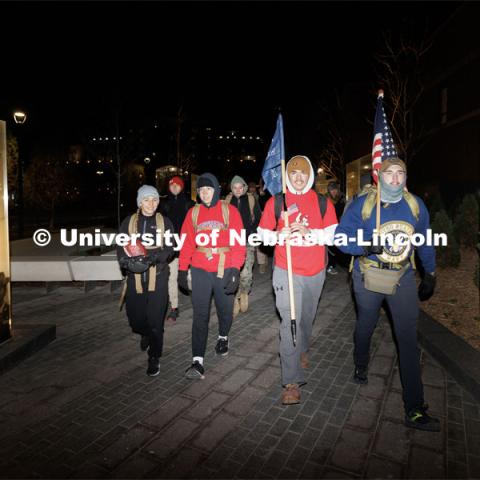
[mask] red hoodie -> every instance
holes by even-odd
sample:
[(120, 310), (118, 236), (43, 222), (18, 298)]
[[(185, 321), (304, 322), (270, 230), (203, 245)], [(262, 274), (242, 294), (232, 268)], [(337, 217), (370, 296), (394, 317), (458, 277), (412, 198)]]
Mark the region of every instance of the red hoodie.
[[(204, 252), (196, 250), (198, 244), (196, 240), (196, 236), (203, 232), (210, 235), (213, 228), (220, 229), (217, 239), (215, 247), (229, 247), (230, 251), (225, 253), (225, 269), (233, 267), (240, 270), (244, 263), (246, 255), (246, 247), (239, 244), (239, 242), (234, 242), (230, 246), (230, 230), (236, 230), (239, 236), (244, 226), (239, 211), (234, 207), (228, 204), (229, 212), (229, 228), (226, 230), (221, 230), (224, 226), (221, 203), (219, 200), (214, 207), (208, 208), (200, 204), (196, 233), (193, 226), (192, 215), (193, 207), (188, 211), (181, 229), (181, 234), (186, 235), (184, 244), (180, 252), (179, 261), (179, 270), (187, 270), (190, 265), (194, 267), (202, 269), (209, 272), (216, 272), (218, 268), (219, 258), (219, 254), (214, 254), (212, 259), (208, 260)], [(211, 240), (210, 241), (204, 247), (212, 247)]]
[[(303, 222), (310, 229), (324, 229), (330, 226), (338, 224), (333, 203), (327, 199), (327, 208), (323, 220), (320, 211), (317, 193), (313, 190), (309, 190), (304, 194), (293, 194), (288, 190), (286, 194), (286, 205), (292, 209), (289, 219), (290, 224), (296, 221)], [(313, 246), (291, 246), (293, 273), (299, 275), (310, 276), (317, 274), (325, 268), (325, 246), (321, 245), (315, 245)], [(283, 218), (279, 218), (278, 225), (275, 218), (274, 207), (274, 196), (268, 200), (259, 224), (259, 228), (269, 230), (275, 230), (280, 231), (284, 226)], [(287, 269), (286, 246), (277, 245), (275, 248), (275, 265), (286, 270)]]

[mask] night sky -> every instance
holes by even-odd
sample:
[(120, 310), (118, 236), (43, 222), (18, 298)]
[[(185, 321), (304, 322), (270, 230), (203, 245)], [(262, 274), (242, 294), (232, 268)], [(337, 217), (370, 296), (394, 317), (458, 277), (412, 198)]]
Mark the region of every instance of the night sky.
[[(3, 65), (1, 78), (0, 117), (7, 118), (14, 107), (21, 107), (29, 113), (29, 130), (32, 135), (55, 135), (59, 138), (74, 139), (77, 132), (98, 122), (120, 101), (124, 116), (133, 122), (158, 115), (173, 115), (182, 97), (187, 112), (199, 121), (223, 128), (249, 128), (267, 136), (272, 135), (278, 106), (283, 108), (286, 140), (300, 144), (304, 135), (314, 135), (319, 106), (329, 100), (335, 89), (352, 82), (365, 85), (364, 96), (370, 95), (376, 89), (372, 67), (372, 53), (381, 46), (381, 30), (419, 32), (426, 28), (432, 29), (450, 15), (460, 4), (445, 2), (340, 2), (336, 3), (324, 2), (176, 2), (172, 3), (108, 2), (60, 2), (6, 3), (0, 4), (4, 45), (2, 49)], [(371, 111), (364, 114), (373, 116), (373, 98)]]

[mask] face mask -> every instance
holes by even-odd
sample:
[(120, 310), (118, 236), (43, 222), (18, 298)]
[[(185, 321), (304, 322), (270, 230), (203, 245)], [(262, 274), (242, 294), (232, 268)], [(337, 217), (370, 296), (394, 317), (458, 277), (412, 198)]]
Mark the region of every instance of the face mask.
[(406, 184), (406, 176), (402, 183), (398, 185), (390, 185), (384, 182), (381, 175), (379, 176), (381, 188), (381, 201), (387, 203), (397, 203), (402, 199), (403, 193), (404, 188)]

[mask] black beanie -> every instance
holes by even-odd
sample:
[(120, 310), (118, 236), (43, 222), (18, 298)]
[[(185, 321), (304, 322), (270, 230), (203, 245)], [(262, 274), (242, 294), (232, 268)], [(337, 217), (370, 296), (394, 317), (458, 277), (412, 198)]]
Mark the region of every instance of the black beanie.
[(210, 187), (215, 189), (215, 186), (213, 181), (209, 177), (205, 176), (202, 175), (198, 180), (196, 185), (197, 189), (204, 187)]

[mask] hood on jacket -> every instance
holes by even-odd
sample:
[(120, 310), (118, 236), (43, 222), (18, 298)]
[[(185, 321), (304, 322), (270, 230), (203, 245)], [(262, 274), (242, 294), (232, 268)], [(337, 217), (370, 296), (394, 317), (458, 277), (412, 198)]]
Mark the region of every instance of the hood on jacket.
[[(217, 204), (220, 198), (220, 192), (221, 188), (217, 178), (213, 174), (209, 173), (201, 174), (197, 180), (197, 202), (202, 204), (208, 208), (213, 207)], [(202, 202), (198, 193), (199, 188), (203, 187), (206, 186), (214, 188), (214, 192), (213, 197), (211, 203), (209, 207)]]
[(302, 191), (298, 191), (294, 189), (290, 181), (288, 173), (286, 175), (286, 185), (288, 189), (293, 195), (305, 194), (313, 187), (315, 175), (310, 161), (308, 157), (301, 155), (296, 155), (289, 160), (286, 166), (286, 172), (289, 172), (289, 165), (291, 169), (295, 169), (294, 166), (295, 163), (299, 163), (299, 165), (308, 165), (309, 171), (309, 177), (307, 181), (306, 185)]
[(238, 175), (235, 175), (231, 181), (230, 186), (233, 195), (233, 185), (238, 183), (243, 184), (244, 187), (242, 196), (243, 195), (246, 194), (248, 189), (248, 186), (244, 179)]

